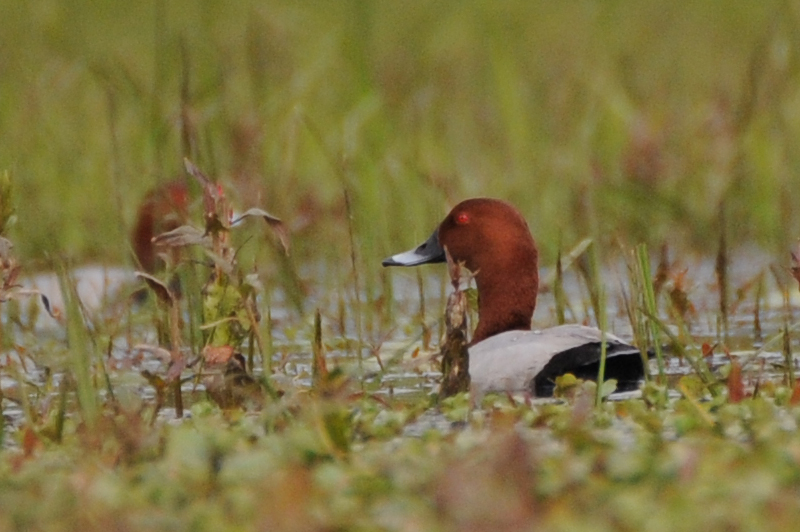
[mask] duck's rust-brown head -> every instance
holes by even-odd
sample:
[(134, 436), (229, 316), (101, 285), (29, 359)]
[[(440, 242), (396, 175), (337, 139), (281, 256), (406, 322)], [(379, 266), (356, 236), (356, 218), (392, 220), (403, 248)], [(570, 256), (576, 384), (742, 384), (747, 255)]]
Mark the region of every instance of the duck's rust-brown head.
[(133, 250), (140, 267), (146, 272), (153, 273), (163, 268), (163, 264), (152, 241), (153, 237), (176, 228), (184, 222), (187, 216), (189, 201), (189, 190), (185, 180), (175, 180), (163, 184), (150, 190), (145, 197), (139, 207), (134, 228), (131, 235)]
[(510, 330), (529, 330), (538, 290), (538, 252), (527, 223), (517, 209), (505, 201), (487, 198), (474, 198), (462, 202), (452, 209), (427, 241), (413, 250), (393, 256), (383, 261), (383, 266), (408, 266), (445, 261), (445, 246), (454, 261), (463, 263), (475, 276), (479, 297), (479, 322), (472, 340), (473, 344), (496, 334)]

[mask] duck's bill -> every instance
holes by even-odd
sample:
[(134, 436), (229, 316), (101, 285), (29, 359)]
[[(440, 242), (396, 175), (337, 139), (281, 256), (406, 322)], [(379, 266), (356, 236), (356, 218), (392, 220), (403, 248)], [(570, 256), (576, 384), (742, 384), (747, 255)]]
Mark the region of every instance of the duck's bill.
[(437, 228), (433, 233), (429, 239), (415, 249), (394, 255), (386, 259), (382, 263), (383, 266), (412, 266), (431, 263), (440, 263), (446, 261), (445, 252), (439, 242)]

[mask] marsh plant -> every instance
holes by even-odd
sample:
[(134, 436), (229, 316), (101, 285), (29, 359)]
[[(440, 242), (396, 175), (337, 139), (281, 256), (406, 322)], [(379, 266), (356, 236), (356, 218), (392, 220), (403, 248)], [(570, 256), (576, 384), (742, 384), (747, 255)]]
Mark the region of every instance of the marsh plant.
[[(236, 216), (221, 187), (187, 159), (185, 163), (187, 174), (197, 181), (202, 192), (202, 227), (182, 225), (152, 238), (152, 246), (162, 250), (200, 249), (202, 259), (198, 264), (189, 253), (165, 255), (168, 267), (165, 275), (174, 279), (191, 278), (178, 275), (182, 268), (198, 267), (202, 270), (199, 276), (206, 279), (200, 291), (201, 312), (196, 314), (188, 313), (192, 320), (199, 314), (199, 321), (191, 327), (202, 332), (202, 359), (188, 360), (182, 349), (182, 335), (184, 311), (179, 283), (159, 279), (141, 271), (137, 275), (145, 281), (168, 311), (170, 365), (164, 384), (173, 386), (177, 416), (182, 418), (181, 381), (184, 370), (199, 361), (200, 371), (212, 371), (223, 374), (203, 379), (212, 397), (225, 407), (236, 406), (248, 395), (242, 388), (258, 389), (247, 373), (252, 370), (252, 356), (248, 368), (242, 355), (243, 346), (248, 345), (252, 351), (257, 345), (263, 359), (263, 343), (259, 331), (260, 313), (257, 306), (260, 284), (255, 274), (247, 275), (238, 267), (235, 251), (230, 240), (230, 232), (238, 229), (247, 218), (261, 218), (278, 237), (286, 253), (288, 253), (288, 235), (282, 221), (262, 209), (252, 208)], [(150, 373), (147, 377), (153, 384), (158, 382)]]

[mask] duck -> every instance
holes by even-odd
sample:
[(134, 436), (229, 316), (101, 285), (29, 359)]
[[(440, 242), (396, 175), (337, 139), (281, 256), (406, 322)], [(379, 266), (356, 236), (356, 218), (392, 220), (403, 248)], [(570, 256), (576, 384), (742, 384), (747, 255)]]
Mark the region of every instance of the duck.
[[(596, 380), (601, 356), (602, 332), (597, 328), (574, 324), (566, 324), (540, 330), (532, 330), (531, 321), (536, 305), (539, 283), (538, 250), (526, 220), (515, 206), (505, 201), (492, 198), (473, 198), (462, 201), (453, 208), (425, 242), (411, 250), (393, 255), (382, 261), (382, 266), (414, 266), (446, 262), (446, 253), (473, 273), (478, 295), (478, 322), (468, 346), (470, 391), (478, 396), (488, 393), (524, 393), (539, 397), (553, 396), (556, 377), (569, 373), (583, 379)], [(637, 389), (645, 371), (645, 358), (638, 348), (610, 333), (605, 333), (606, 355), (605, 379), (617, 379), (617, 392)]]
[(146, 194), (138, 208), (135, 223), (130, 237), (135, 259), (139, 268), (145, 272), (151, 274), (156, 273), (164, 269), (164, 262), (152, 241), (153, 237), (179, 227), (187, 219), (190, 197), (190, 191), (185, 179), (176, 179), (153, 187)]

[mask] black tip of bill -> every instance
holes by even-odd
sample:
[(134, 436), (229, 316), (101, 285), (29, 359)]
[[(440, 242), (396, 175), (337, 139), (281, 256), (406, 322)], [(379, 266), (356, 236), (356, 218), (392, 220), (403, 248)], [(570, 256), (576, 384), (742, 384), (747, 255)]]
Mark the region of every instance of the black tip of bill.
[(429, 239), (415, 249), (394, 255), (382, 261), (382, 266), (414, 266), (422, 264), (445, 262), (446, 259), (444, 250), (440, 244), (438, 238), (438, 230), (435, 230)]

